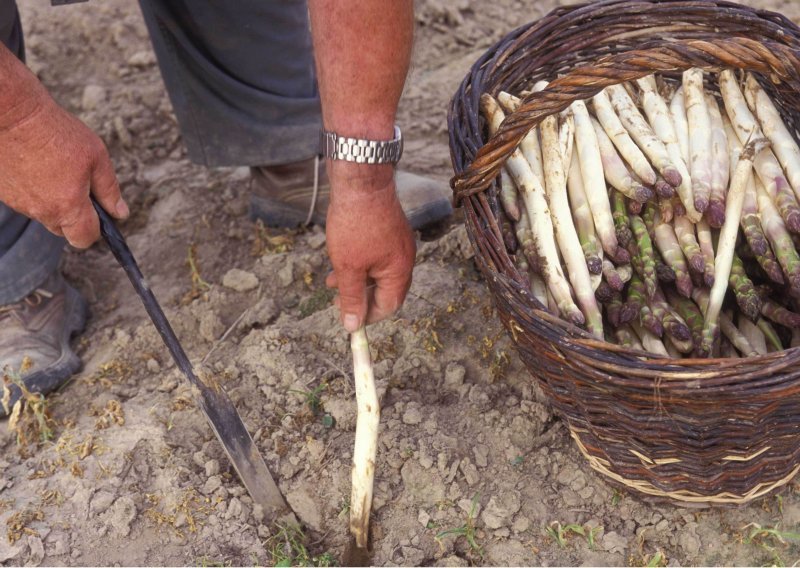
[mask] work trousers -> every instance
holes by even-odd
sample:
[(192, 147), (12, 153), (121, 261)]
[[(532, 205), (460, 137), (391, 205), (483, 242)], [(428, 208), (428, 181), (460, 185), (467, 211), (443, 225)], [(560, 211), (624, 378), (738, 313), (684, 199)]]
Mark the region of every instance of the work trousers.
[[(211, 167), (273, 165), (293, 162), (313, 157), (318, 151), (321, 116), (305, 0), (139, 0), (165, 84), (191, 161)], [(44, 227), (0, 203), (0, 305), (18, 301), (34, 290), (57, 268), (64, 246), (64, 240), (49, 233)], [(0, 39), (19, 59), (24, 59), (23, 35), (15, 0), (0, 0)], [(58, 6), (52, 10), (69, 10), (71, 6)]]

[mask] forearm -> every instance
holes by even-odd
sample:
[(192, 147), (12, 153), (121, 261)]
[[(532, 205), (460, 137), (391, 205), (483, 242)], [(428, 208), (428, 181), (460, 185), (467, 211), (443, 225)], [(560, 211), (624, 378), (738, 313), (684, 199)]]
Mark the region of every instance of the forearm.
[(38, 80), (18, 58), (0, 42), (0, 87), (0, 127), (0, 131), (6, 130), (23, 121), (41, 107), (42, 96), (34, 96), (44, 94), (44, 88)]
[[(395, 115), (409, 66), (413, 33), (413, 0), (310, 0), (309, 5), (324, 124), (325, 128), (345, 136), (383, 140), (393, 139)], [(369, 181), (369, 185), (374, 186), (376, 181), (391, 180), (392, 166), (360, 165), (337, 161), (329, 164), (329, 174), (333, 180), (347, 179), (349, 188), (358, 189), (359, 180)]]

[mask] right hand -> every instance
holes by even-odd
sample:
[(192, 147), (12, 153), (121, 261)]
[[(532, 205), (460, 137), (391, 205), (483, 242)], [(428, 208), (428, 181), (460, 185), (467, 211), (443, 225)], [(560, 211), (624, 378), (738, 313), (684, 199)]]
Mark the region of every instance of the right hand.
[(127, 218), (129, 210), (122, 197), (110, 158), (102, 140), (78, 119), (57, 105), (37, 81), (29, 88), (23, 89), (20, 103), (0, 115), (0, 201), (16, 211), (40, 222), (54, 234), (65, 237), (70, 244), (79, 248), (87, 248), (100, 237), (99, 220), (89, 198), (90, 192), (109, 214), (119, 219)]

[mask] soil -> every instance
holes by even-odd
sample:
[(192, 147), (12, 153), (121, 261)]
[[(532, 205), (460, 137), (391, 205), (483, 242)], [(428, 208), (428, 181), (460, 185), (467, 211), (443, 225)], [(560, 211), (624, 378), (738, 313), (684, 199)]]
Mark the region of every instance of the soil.
[[(207, 360), (231, 395), (286, 497), (304, 524), (304, 535), (291, 535), (262, 523), (123, 274), (104, 245), (66, 254), (65, 273), (89, 300), (92, 315), (85, 333), (75, 342), (85, 369), (49, 400), (55, 423), (51, 441), (21, 449), (4, 426), (0, 438), (0, 528), (0, 562), (18, 565), (271, 565), (287, 561), (324, 564), (340, 558), (348, 539), (347, 518), (355, 411), (348, 343), (323, 281), (329, 269), (323, 231), (262, 231), (247, 218), (247, 168), (210, 170), (189, 163), (137, 6), (127, 0), (107, 0), (54, 8), (44, 0), (22, 2), (30, 65), (60, 102), (97, 130), (108, 144), (134, 215), (121, 227), (192, 360)], [(382, 409), (372, 532), (376, 565), (748, 565), (796, 562), (800, 557), (797, 542), (771, 531), (749, 539), (756, 526), (796, 533), (800, 522), (800, 484), (740, 510), (701, 510), (643, 503), (635, 495), (616, 491), (588, 467), (527, 371), (522, 367), (495, 315), (464, 230), (457, 220), (420, 238), (414, 285), (398, 317), (370, 328)], [(470, 65), (496, 38), (560, 4), (555, 1), (418, 0), (415, 58), (399, 116), (408, 138), (403, 166), (446, 182), (451, 174), (445, 118), (447, 101)], [(800, 4), (791, 0), (752, 0), (746, 3), (778, 10), (800, 21)]]

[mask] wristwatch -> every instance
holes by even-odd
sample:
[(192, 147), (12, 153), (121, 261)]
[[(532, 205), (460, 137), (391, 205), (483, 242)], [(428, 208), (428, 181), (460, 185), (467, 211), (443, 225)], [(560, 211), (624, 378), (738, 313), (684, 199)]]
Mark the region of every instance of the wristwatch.
[(362, 164), (396, 164), (400, 160), (403, 150), (403, 140), (400, 128), (395, 124), (394, 129), (394, 139), (387, 141), (379, 141), (346, 137), (341, 136), (334, 132), (323, 130), (321, 134), (321, 152), (324, 157), (334, 160), (340, 160)]

